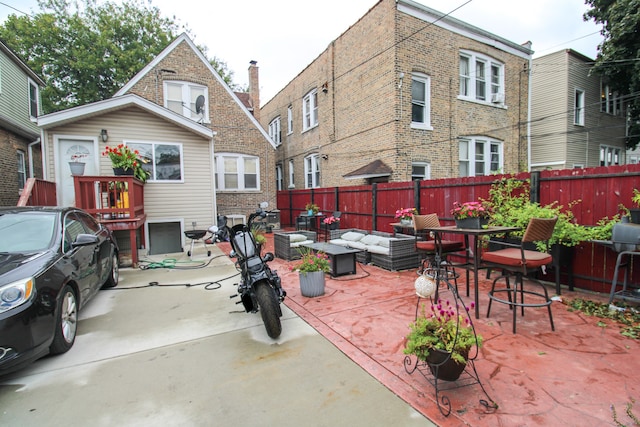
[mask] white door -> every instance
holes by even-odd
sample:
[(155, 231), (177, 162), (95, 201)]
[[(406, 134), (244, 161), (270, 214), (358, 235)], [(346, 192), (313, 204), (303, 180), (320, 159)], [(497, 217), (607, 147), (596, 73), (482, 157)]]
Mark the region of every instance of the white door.
[(74, 182), (69, 162), (77, 161), (85, 163), (85, 166), (83, 175), (98, 175), (97, 163), (98, 165), (97, 141), (89, 139), (58, 139), (57, 171), (58, 181), (60, 185), (59, 189), (60, 193), (60, 201), (62, 206), (75, 206)]

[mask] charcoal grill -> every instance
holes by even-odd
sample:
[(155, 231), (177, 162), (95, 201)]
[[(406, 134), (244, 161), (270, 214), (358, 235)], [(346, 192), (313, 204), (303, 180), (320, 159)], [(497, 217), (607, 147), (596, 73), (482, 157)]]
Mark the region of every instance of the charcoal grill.
[(190, 230), (184, 232), (185, 236), (191, 240), (191, 244), (190, 249), (187, 253), (190, 258), (191, 258), (193, 252), (195, 241), (202, 240), (204, 246), (207, 251), (207, 256), (211, 256), (211, 252), (207, 246), (206, 241), (204, 238), (210, 230)]
[[(640, 224), (625, 222), (621, 222), (614, 225), (612, 229), (612, 239), (608, 241), (599, 240), (595, 242), (608, 247), (618, 253), (610, 292), (609, 305), (616, 298), (629, 301), (640, 302), (640, 287), (628, 287), (629, 268), (634, 256), (640, 255)], [(621, 290), (615, 291), (618, 285), (617, 281), (620, 268), (624, 268), (624, 276)]]

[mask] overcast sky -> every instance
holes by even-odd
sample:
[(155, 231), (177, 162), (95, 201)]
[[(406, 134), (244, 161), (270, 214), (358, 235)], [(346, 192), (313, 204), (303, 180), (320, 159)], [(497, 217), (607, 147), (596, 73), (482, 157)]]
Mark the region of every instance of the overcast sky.
[[(176, 21), (189, 28), (196, 44), (207, 46), (209, 56), (215, 56), (224, 61), (234, 74), (234, 81), (244, 87), (248, 84), (247, 69), (251, 60), (257, 60), (260, 74), (261, 104), (265, 103), (320, 54), (328, 45), (376, 4), (377, 0), (243, 0), (239, 1), (219, 0), (151, 0), (153, 6), (157, 6), (166, 17), (175, 17)], [(570, 48), (595, 59), (598, 45), (602, 39), (599, 33), (600, 28), (591, 21), (586, 22), (581, 18), (587, 8), (583, 0), (541, 0), (533, 1), (511, 0), (417, 0), (422, 4), (454, 17), (516, 43), (531, 41), (535, 57)], [(14, 9), (27, 13), (39, 11), (36, 0), (0, 0), (0, 23), (10, 14), (21, 14)]]

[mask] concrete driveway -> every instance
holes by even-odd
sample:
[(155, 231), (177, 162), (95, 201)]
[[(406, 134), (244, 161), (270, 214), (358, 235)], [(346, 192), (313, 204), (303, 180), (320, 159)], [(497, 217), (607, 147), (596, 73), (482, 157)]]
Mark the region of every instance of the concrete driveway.
[[(247, 314), (228, 297), (235, 292), (234, 282), (236, 271), (230, 260), (215, 246), (210, 257), (196, 250), (193, 263), (183, 254), (177, 254), (179, 268), (123, 269), (119, 286), (113, 290), (102, 290), (81, 313), (77, 338), (74, 347), (66, 354), (42, 359), (9, 377), (0, 378), (0, 426), (255, 426), (430, 426), (434, 425), (363, 370), (283, 304), (283, 333), (277, 341), (267, 336), (259, 314)], [(221, 287), (207, 290), (203, 282), (220, 281)], [(192, 268), (210, 260), (208, 267)]]

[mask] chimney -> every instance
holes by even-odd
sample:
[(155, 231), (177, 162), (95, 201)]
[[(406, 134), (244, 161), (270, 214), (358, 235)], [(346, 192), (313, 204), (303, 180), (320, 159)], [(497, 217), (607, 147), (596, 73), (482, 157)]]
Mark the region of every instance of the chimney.
[(257, 62), (258, 61), (252, 60), (248, 69), (249, 73), (249, 92), (250, 102), (253, 108), (253, 114), (255, 118), (259, 121), (260, 117), (260, 107), (259, 84), (259, 76)]

